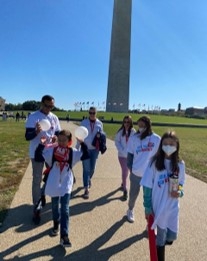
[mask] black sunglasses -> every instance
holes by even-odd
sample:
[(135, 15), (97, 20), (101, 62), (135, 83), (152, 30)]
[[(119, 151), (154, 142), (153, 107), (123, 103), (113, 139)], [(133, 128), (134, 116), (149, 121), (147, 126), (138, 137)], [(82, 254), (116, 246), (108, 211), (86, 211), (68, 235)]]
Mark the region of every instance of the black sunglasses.
[(44, 106), (49, 109), (53, 109), (55, 107), (52, 105), (48, 105), (44, 103), (43, 104)]
[(97, 113), (93, 112), (89, 112), (90, 115), (95, 115)]

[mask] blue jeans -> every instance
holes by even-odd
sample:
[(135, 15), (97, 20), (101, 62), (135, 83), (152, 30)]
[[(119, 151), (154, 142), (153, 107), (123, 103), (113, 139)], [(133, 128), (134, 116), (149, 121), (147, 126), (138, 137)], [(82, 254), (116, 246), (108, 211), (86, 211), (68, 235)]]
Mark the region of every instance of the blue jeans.
[[(70, 194), (66, 193), (64, 196), (60, 197), (52, 197), (51, 199), (52, 205), (52, 209), (53, 221), (56, 222), (60, 222), (60, 233), (61, 237), (66, 236), (68, 236), (69, 232), (69, 208)], [(59, 206), (60, 203), (60, 208)]]
[(89, 185), (90, 180), (92, 177), (94, 173), (96, 165), (96, 161), (98, 157), (99, 151), (95, 149), (93, 150), (89, 150), (89, 154), (90, 158), (82, 161), (83, 169), (83, 184), (86, 189)]
[(33, 204), (36, 205), (39, 200), (41, 196), (41, 188), (42, 174), (44, 166), (44, 162), (38, 162), (33, 159), (31, 159), (32, 165), (32, 173), (33, 177), (32, 184), (32, 196)]
[(174, 232), (167, 228), (168, 229), (162, 229), (158, 226), (157, 225), (157, 230), (156, 245), (159, 246), (164, 246), (166, 242), (167, 241), (171, 242), (177, 239), (177, 233)]
[(140, 185), (141, 177), (139, 177), (132, 173), (130, 173), (130, 186), (129, 197), (128, 206), (130, 210), (134, 210), (133, 209), (135, 205), (135, 203), (140, 191)]

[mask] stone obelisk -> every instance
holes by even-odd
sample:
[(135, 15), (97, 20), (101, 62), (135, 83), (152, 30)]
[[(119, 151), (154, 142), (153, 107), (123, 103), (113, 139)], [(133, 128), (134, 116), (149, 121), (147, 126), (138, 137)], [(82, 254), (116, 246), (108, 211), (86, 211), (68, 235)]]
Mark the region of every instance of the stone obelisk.
[(107, 112), (128, 112), (129, 106), (129, 91), (130, 69), (130, 56), (131, 34), (131, 18), (132, 0), (114, 0), (114, 5), (112, 27), (110, 55), (108, 83), (106, 109)]

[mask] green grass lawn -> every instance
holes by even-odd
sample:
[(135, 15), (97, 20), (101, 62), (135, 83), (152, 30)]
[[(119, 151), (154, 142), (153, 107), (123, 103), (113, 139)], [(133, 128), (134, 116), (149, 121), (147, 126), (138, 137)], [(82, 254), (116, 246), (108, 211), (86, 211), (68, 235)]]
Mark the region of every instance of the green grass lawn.
[[(0, 194), (0, 222), (2, 222), (5, 216), (5, 214), (11, 202), (24, 174), (29, 162), (28, 149), (29, 143), (24, 139), (25, 127), (25, 121), (16, 122), (12, 118), (4, 122), (0, 117)], [(207, 165), (206, 152), (207, 128), (168, 127), (153, 126), (153, 131), (160, 135), (161, 135), (168, 130), (174, 130), (179, 135), (181, 147), (180, 154), (186, 164), (186, 173), (207, 183)], [(154, 115), (149, 115), (153, 122), (181, 123), (186, 124), (186, 123), (197, 124), (207, 124), (207, 120), (200, 120), (181, 117), (174, 117)], [(104, 123), (104, 129), (108, 138), (113, 139), (117, 130), (121, 126), (118, 124)], [(121, 120), (125, 114), (107, 113), (100, 113), (99, 117), (104, 115), (104, 119), (110, 120), (112, 116), (115, 120)], [(71, 111), (70, 116), (71, 117), (82, 119), (82, 117), (87, 115), (87, 112), (72, 113)], [(142, 115), (137, 114), (132, 116), (135, 122)], [(62, 116), (59, 111), (57, 115), (62, 118), (66, 117), (66, 112), (62, 112)], [(134, 127), (137, 128), (136, 124)]]

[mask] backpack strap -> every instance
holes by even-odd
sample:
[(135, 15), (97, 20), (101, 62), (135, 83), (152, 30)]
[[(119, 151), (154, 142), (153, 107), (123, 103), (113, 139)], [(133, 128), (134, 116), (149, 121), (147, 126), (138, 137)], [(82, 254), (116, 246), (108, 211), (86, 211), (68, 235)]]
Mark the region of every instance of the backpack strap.
[(68, 161), (69, 167), (72, 171), (72, 167), (73, 155), (73, 150), (70, 146), (69, 149), (69, 158)]

